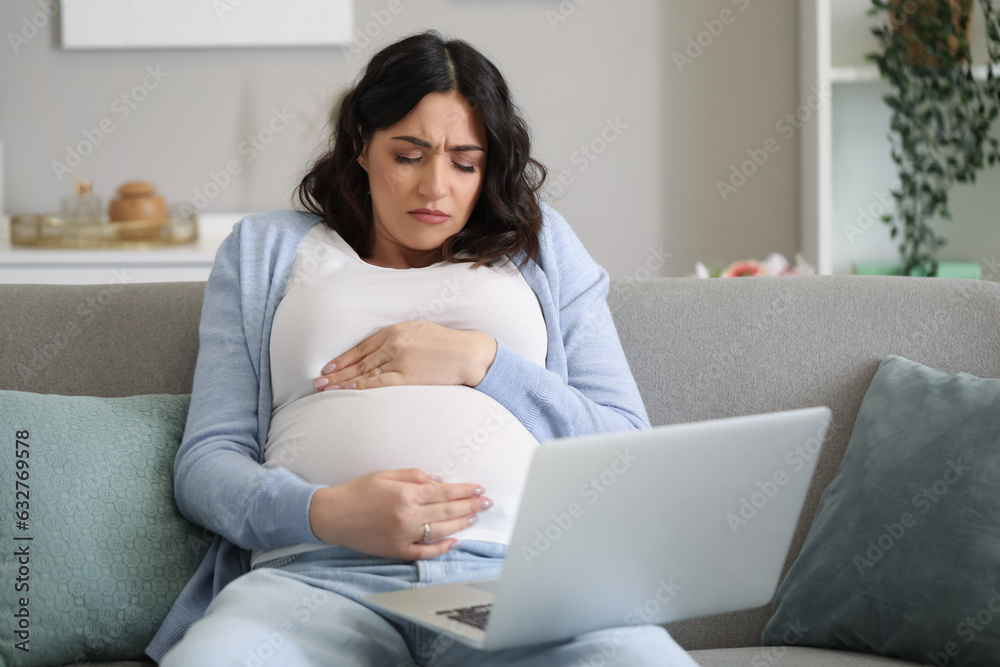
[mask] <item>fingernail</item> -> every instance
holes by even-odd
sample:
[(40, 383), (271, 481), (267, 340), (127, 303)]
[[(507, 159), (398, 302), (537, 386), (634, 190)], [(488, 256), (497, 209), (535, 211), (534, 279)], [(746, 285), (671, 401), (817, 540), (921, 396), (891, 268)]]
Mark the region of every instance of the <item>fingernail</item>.
[(478, 496), (482, 495), (485, 491), (483, 487), (479, 486), (478, 486), (474, 488), (473, 493), (474, 495)]
[(354, 389), (358, 386), (357, 385), (356, 383), (349, 383), (344, 385), (345, 390), (346, 389)]
[(453, 542), (450, 547), (449, 550), (455, 549), (460, 543), (460, 542), (461, 541), (457, 540)]
[(336, 365), (331, 362), (324, 367), (321, 372), (322, 375), (330, 374), (336, 369)]
[(485, 499), (481, 501), (481, 506), (483, 510), (488, 509), (493, 506), (493, 501), (490, 499)]
[(444, 478), (443, 477), (440, 473), (434, 473), (430, 475), (430, 476), (432, 480), (438, 482), (442, 482)]
[(468, 522), (471, 526), (471, 524), (475, 524), (479, 519), (477, 515), (472, 515), (474, 516), (469, 517)]
[(330, 380), (324, 377), (320, 377), (313, 381), (313, 384), (316, 389), (319, 389), (329, 384)]

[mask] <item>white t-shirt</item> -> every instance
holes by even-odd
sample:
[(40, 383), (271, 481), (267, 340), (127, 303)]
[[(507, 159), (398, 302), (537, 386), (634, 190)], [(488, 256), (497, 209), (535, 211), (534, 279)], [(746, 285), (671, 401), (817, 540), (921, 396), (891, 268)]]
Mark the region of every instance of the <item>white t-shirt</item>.
[[(265, 467), (285, 467), (311, 483), (337, 485), (373, 471), (414, 467), (442, 475), (445, 482), (474, 482), (483, 485), (494, 506), (480, 514), (476, 524), (449, 537), (509, 543), (531, 456), (539, 443), (523, 425), (497, 401), (474, 388), (458, 385), (404, 385), (355, 390), (316, 391), (312, 382), (328, 362), (391, 324), (422, 318), (449, 328), (483, 332), (502, 341), (526, 358), (544, 367), (547, 345), (545, 324), (537, 297), (513, 264), (471, 270), (472, 263), (439, 262), (423, 268), (393, 269), (367, 264), (337, 233), (320, 223), (310, 230), (299, 247), (284, 296), (275, 313), (270, 342), (272, 413), (265, 449)], [(326, 545), (301, 544), (252, 554), (251, 565)], [(414, 526), (415, 539), (421, 526)]]

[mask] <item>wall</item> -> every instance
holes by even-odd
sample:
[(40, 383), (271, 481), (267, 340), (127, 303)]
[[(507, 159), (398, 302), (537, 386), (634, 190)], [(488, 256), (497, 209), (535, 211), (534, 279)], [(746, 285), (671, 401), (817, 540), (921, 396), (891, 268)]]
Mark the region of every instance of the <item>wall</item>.
[[(59, 48), (57, 15), (24, 44), (12, 45), (10, 34), (31, 34), (25, 26), (48, 0), (6, 0), (0, 7), (6, 42), (0, 49), (0, 139), (4, 146), (7, 213), (54, 211), (75, 178), (89, 176), (106, 200), (120, 183), (137, 177), (152, 181), (173, 201), (193, 201), (207, 211), (253, 211), (290, 206), (292, 190), (320, 147), (329, 106), (377, 47), (430, 26), (482, 48), (504, 72), (532, 129), (536, 156), (552, 170), (547, 199), (566, 217), (595, 257), (613, 275), (688, 274), (697, 260), (726, 262), (778, 250), (791, 257), (797, 246), (796, 136), (781, 138), (774, 124), (800, 104), (796, 80), (796, 3), (792, 0), (707, 0), (693, 4), (635, 0), (401, 0), (402, 12), (388, 15), (389, 0), (356, 0), (356, 25), (375, 34), (369, 38), (359, 31), (354, 49), (259, 49), (106, 51), (64, 51)], [(779, 151), (729, 201), (722, 201), (716, 185), (770, 135), (781, 140)], [(735, 18), (682, 72), (671, 56), (682, 51), (725, 9)], [(99, 144), (70, 174), (52, 164), (68, 164), (66, 145)], [(234, 160), (241, 172), (228, 182), (219, 174)], [(122, 94), (146, 98), (124, 112)], [(115, 124), (110, 134), (98, 130), (104, 118)], [(273, 125), (282, 128), (271, 137), (263, 129)], [(258, 135), (259, 151), (247, 140)]]
[[(698, 260), (722, 265), (740, 258), (764, 259), (773, 250), (792, 260), (798, 248), (798, 158), (800, 129), (785, 118), (807, 102), (809, 91), (799, 94), (797, 62), (798, 5), (792, 0), (707, 0), (699, 2), (673, 3), (662, 18), (664, 137), (663, 200), (665, 231), (673, 261), (668, 266), (670, 275), (686, 275)], [(742, 166), (755, 155), (758, 159), (744, 170)], [(751, 176), (734, 177), (733, 169)]]

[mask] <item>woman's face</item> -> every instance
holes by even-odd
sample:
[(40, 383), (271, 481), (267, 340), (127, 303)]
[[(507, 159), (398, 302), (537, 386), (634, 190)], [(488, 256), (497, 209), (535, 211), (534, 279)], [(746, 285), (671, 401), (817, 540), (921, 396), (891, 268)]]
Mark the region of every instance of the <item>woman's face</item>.
[[(463, 97), (454, 92), (427, 94), (409, 115), (390, 128), (377, 131), (361, 153), (368, 173), (373, 206), (375, 241), (371, 264), (393, 268), (422, 267), (441, 260), (440, 248), (445, 241), (465, 226), (481, 192), (486, 164), (487, 139), (485, 129), (478, 115)], [(441, 212), (443, 216), (422, 216), (417, 212), (422, 209)]]

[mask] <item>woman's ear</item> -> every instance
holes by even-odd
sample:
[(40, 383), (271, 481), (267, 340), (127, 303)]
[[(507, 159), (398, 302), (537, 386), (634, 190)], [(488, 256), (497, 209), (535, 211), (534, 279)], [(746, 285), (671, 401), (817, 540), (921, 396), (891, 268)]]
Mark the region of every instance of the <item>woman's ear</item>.
[[(358, 159), (358, 163), (367, 171), (367, 144), (363, 142)], [(362, 128), (360, 124), (357, 127), (359, 135), (362, 135)], [(355, 147), (357, 150), (357, 144), (355, 141)]]
[[(362, 145), (358, 153), (365, 153), (367, 146), (363, 136), (362, 126), (359, 123), (357, 126), (358, 136), (361, 137)], [(355, 149), (358, 150), (357, 140), (355, 139), (354, 144)]]

